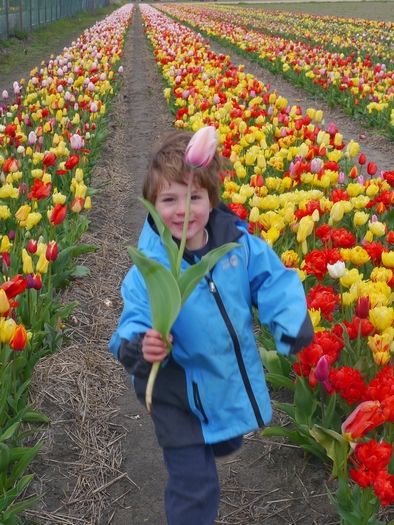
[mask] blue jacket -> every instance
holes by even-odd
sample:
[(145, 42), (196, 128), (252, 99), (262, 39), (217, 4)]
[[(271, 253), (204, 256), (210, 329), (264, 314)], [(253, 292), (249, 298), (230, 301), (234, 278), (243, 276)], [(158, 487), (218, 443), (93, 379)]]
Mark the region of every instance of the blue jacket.
[[(202, 279), (184, 305), (171, 331), (173, 338), (172, 352), (160, 369), (154, 390), (152, 415), (159, 443), (163, 446), (181, 446), (203, 443), (212, 444), (245, 434), (269, 423), (272, 415), (271, 403), (253, 330), (253, 307), (257, 307), (259, 319), (273, 334), (278, 352), (287, 355), (309, 344), (313, 336), (313, 329), (308, 315), (304, 291), (300, 279), (294, 270), (286, 269), (274, 251), (261, 239), (248, 233), (245, 223), (224, 209), (216, 208), (211, 213), (207, 227), (209, 235), (209, 250), (226, 242), (235, 241), (240, 244), (217, 263), (210, 275)], [(141, 344), (143, 335), (151, 326), (149, 301), (143, 279), (136, 267), (132, 267), (124, 279), (121, 289), (124, 305), (118, 326), (110, 341), (110, 350), (124, 365), (132, 377), (137, 396), (143, 401), (150, 365), (142, 359)], [(148, 256), (169, 266), (164, 247), (150, 220), (146, 220), (137, 246)], [(181, 267), (186, 268), (201, 253), (187, 253)]]

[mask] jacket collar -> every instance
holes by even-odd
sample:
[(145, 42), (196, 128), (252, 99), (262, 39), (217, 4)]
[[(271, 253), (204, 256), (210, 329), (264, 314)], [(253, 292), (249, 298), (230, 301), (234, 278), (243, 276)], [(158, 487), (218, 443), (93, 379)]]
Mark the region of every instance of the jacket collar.
[[(235, 242), (243, 233), (237, 226), (246, 224), (238, 218), (223, 202), (220, 202), (219, 206), (212, 209), (206, 228), (208, 232), (208, 251), (230, 242)], [(148, 215), (147, 220), (151, 230), (158, 236), (158, 232), (151, 215)], [(174, 238), (175, 242), (179, 245), (179, 241)]]

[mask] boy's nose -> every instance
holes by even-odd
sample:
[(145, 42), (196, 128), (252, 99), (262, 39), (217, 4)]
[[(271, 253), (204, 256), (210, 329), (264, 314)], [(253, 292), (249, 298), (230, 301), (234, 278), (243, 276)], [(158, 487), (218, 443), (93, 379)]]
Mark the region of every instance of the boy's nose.
[(177, 212), (178, 215), (184, 215), (185, 213), (186, 203), (182, 200), (181, 199), (178, 203), (176, 212)]

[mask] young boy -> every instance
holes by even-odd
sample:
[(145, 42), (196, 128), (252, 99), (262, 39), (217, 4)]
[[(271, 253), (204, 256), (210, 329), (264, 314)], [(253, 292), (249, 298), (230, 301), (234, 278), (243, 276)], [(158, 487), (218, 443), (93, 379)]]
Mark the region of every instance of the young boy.
[[(172, 352), (167, 354), (166, 345), (158, 332), (152, 329), (148, 296), (143, 279), (136, 267), (132, 268), (124, 279), (121, 290), (124, 304), (118, 327), (111, 339), (110, 349), (130, 374), (138, 397), (143, 403), (147, 380), (152, 362), (162, 362), (153, 392), (152, 418), (169, 477), (165, 493), (165, 506), (168, 525), (213, 525), (217, 515), (220, 491), (214, 456), (226, 455), (241, 446), (243, 435), (268, 424), (271, 418), (271, 404), (253, 331), (253, 307), (257, 308), (260, 321), (268, 327), (274, 336), (278, 352), (286, 355), (296, 352), (311, 342), (313, 329), (308, 315), (303, 287), (296, 272), (285, 268), (274, 252), (264, 241), (248, 233), (247, 225), (219, 202), (220, 180), (220, 161), (217, 151), (207, 167), (193, 170), (190, 219), (182, 268), (186, 268), (212, 249), (228, 242), (237, 242), (240, 246), (227, 253), (197, 286), (184, 305), (171, 330)], [(143, 188), (143, 197), (153, 203), (175, 239), (181, 239), (185, 211), (186, 185), (185, 177), (191, 171), (185, 162), (185, 151), (191, 138), (188, 132), (176, 132), (168, 137), (153, 156)], [(169, 266), (166, 252), (152, 220), (148, 215), (137, 245), (146, 255)]]

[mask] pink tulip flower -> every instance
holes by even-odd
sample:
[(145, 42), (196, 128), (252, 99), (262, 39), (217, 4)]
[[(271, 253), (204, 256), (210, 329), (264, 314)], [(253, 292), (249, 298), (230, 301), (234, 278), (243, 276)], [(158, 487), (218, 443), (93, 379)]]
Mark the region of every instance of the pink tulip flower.
[(185, 161), (187, 165), (193, 168), (205, 168), (209, 166), (215, 154), (218, 145), (216, 129), (214, 126), (205, 126), (207, 127), (200, 128), (192, 137), (185, 151)]
[(84, 142), (83, 138), (80, 135), (76, 134), (72, 134), (70, 138), (70, 142), (72, 149), (77, 150), (79, 150), (83, 148), (84, 146)]
[(7, 90), (3, 90), (2, 92), (2, 96), (3, 100), (4, 100), (8, 99), (9, 95), (8, 96), (8, 92)]

